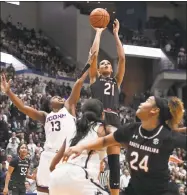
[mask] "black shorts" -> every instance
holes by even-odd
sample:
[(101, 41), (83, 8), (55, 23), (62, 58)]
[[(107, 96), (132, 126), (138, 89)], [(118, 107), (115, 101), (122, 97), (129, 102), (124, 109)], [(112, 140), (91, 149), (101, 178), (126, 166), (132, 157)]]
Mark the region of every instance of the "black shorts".
[[(124, 191), (119, 194), (122, 195), (144, 195), (144, 193), (139, 194), (138, 192), (134, 192), (134, 191), (131, 187), (127, 187)], [(170, 191), (170, 189), (167, 190), (169, 191), (162, 193), (156, 193), (159, 195), (178, 195), (180, 194), (176, 191)], [(152, 195), (150, 192), (149, 195)], [(147, 195), (147, 193), (145, 194)], [(153, 194), (155, 195), (155, 193)]]
[(18, 184), (20, 183), (15, 183), (17, 184), (13, 184), (9, 185), (9, 189), (12, 193), (12, 195), (25, 195), (26, 193), (25, 183), (21, 184), (23, 183)]
[(118, 114), (107, 112), (105, 112), (105, 124), (108, 125), (115, 126), (113, 127), (119, 128), (121, 124), (120, 122), (120, 118), (119, 118)]

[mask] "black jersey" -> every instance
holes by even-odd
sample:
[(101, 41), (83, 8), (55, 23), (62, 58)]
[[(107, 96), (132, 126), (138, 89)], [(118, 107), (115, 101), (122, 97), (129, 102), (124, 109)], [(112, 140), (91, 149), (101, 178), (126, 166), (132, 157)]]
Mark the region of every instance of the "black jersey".
[(131, 124), (127, 124), (122, 127), (115, 132), (114, 133), (114, 137), (117, 142), (124, 143), (128, 143), (127, 156), (128, 161), (131, 174), (131, 179), (128, 187), (126, 191), (127, 195), (162, 195), (168, 192), (169, 176), (168, 162), (170, 154), (171, 154), (174, 148), (186, 148), (186, 137), (178, 133), (169, 130), (168, 128), (161, 126), (156, 129), (152, 131), (147, 131), (142, 128), (140, 123), (133, 123)]
[(27, 173), (30, 165), (30, 163), (29, 159), (22, 159), (18, 156), (14, 158), (13, 158), (9, 165), (9, 166), (14, 167), (14, 169), (11, 176), (11, 182), (14, 183), (24, 183), (26, 178)]
[(90, 86), (92, 97), (93, 98), (100, 100), (103, 103), (104, 109), (114, 111), (118, 111), (119, 105), (119, 91), (116, 80), (114, 77), (107, 77), (99, 76), (101, 77), (97, 77), (96, 81)]

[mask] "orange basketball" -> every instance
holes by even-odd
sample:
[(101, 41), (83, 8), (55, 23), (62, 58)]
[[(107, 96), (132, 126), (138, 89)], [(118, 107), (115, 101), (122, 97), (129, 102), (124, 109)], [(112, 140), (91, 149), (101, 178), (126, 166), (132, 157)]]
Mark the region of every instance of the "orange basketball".
[(107, 27), (107, 24), (108, 26), (110, 20), (110, 16), (108, 12), (105, 9), (101, 8), (97, 8), (95, 9), (91, 12), (90, 17), (89, 16), (91, 26), (95, 27), (96, 28), (103, 28)]

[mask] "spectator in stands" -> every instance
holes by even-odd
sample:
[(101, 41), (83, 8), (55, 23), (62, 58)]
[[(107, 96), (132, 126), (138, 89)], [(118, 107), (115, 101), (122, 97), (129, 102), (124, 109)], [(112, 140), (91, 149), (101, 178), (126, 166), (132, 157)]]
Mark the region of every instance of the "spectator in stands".
[(15, 156), (17, 153), (18, 143), (17, 145), (16, 139), (14, 136), (11, 141), (11, 142), (8, 143), (6, 150), (7, 155), (10, 155)]
[(11, 155), (7, 155), (6, 162), (5, 160), (6, 168), (7, 170), (9, 165), (9, 164), (12, 159), (12, 156)]
[(127, 169), (123, 169), (125, 170), (122, 170), (122, 175), (120, 177), (120, 187), (124, 192), (125, 189), (128, 185), (130, 178), (131, 178), (130, 175), (129, 171)]
[(11, 143), (14, 138), (15, 140), (15, 141), (19, 146), (20, 142), (19, 138), (16, 137), (16, 133), (14, 132), (13, 131), (11, 138), (9, 139), (9, 143)]

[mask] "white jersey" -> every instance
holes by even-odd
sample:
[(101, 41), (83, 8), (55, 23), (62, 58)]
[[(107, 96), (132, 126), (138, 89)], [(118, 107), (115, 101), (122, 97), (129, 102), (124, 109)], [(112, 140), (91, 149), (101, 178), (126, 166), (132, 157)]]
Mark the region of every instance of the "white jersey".
[[(98, 177), (100, 170), (100, 163), (106, 156), (106, 148), (103, 149), (99, 151), (90, 151), (84, 150), (81, 155), (74, 159), (69, 159), (68, 162), (69, 163), (75, 164), (82, 167), (83, 168), (88, 172), (88, 177), (97, 180), (98, 178)], [(101, 124), (102, 123), (98, 123), (95, 125), (93, 125), (90, 127), (91, 129), (86, 137), (77, 144), (77, 145), (82, 144), (90, 143), (98, 138), (98, 130)]]
[(52, 112), (47, 115), (45, 123), (45, 129), (46, 141), (44, 145), (44, 149), (47, 150), (52, 150), (56, 151), (60, 149), (60, 148), (63, 144), (65, 139), (66, 139), (66, 148), (70, 146), (70, 142), (73, 137), (74, 137), (76, 130), (76, 118), (70, 114), (66, 108), (64, 107), (57, 112)]

